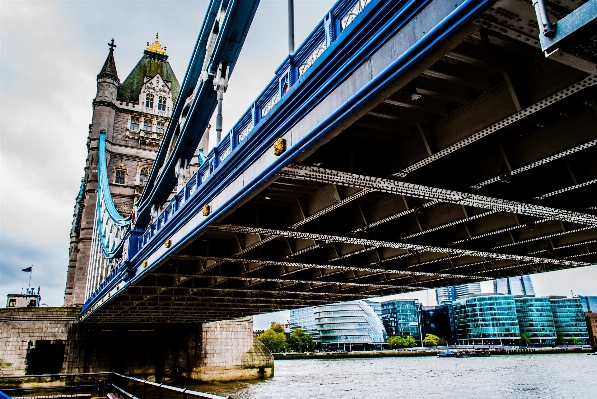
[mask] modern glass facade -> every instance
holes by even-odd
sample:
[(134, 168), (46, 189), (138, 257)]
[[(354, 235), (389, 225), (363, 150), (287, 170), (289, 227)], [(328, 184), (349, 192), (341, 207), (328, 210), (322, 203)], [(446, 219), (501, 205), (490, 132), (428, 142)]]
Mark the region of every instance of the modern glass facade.
[(396, 300), (386, 301), (381, 303), (382, 311), (382, 321), (388, 336), (410, 336), (414, 337), (416, 341), (420, 343), (419, 319), (418, 315), (421, 305), (418, 300), (410, 299), (398, 299)]
[(364, 349), (374, 346), (378, 346), (387, 342), (386, 332), (383, 325), (374, 310), (363, 300), (354, 301), (321, 306), (315, 308), (315, 321), (321, 338), (321, 342), (324, 347), (344, 347), (349, 348), (343, 344), (350, 345), (351, 349), (363, 348)]
[(597, 313), (597, 296), (578, 296), (578, 297), (581, 301), (584, 313), (589, 312)]
[(532, 283), (530, 275), (524, 275), (522, 276), (518, 276), (494, 280), (494, 293), (514, 295), (514, 296), (521, 295), (535, 295), (535, 291)]
[(520, 333), (528, 334), (532, 345), (554, 345), (556, 337), (556, 332), (551, 304), (549, 298), (543, 297), (532, 297), (515, 297), (516, 312), (518, 317), (518, 321)]
[(446, 340), (448, 344), (453, 344), (457, 343), (456, 330), (454, 322), (453, 308), (452, 304), (444, 304), (446, 305), (432, 306), (425, 306), (422, 311), (421, 318), (421, 325), (423, 338), (427, 334), (433, 334)]
[(472, 295), (481, 293), (481, 287), (480, 282), (469, 283), (460, 285), (437, 288), (436, 291), (436, 298), (438, 305), (450, 303), (455, 300), (463, 298)]
[(509, 295), (489, 294), (480, 294), (458, 300), (453, 302), (454, 318), (458, 342), (462, 344), (516, 344), (521, 336), (516, 311), (516, 307), (513, 296)]
[(306, 333), (311, 335), (316, 343), (322, 342), (320, 336), (315, 319), (315, 313), (316, 307), (305, 307), (307, 308), (294, 309), (290, 311), (290, 319), (289, 321), (291, 333), (298, 328), (302, 328)]
[(574, 337), (582, 344), (587, 344), (589, 338), (587, 326), (584, 315), (581, 298), (550, 297), (550, 301), (555, 325), (556, 333), (561, 333), (567, 342)]

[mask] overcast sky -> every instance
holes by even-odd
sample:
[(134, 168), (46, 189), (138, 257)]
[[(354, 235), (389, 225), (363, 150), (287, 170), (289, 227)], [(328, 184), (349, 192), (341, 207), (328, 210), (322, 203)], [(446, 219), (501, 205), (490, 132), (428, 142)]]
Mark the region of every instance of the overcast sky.
[[(161, 44), (167, 47), (170, 63), (178, 79), (182, 80), (208, 4), (206, 0), (184, 1), (123, 1), (54, 1), (0, 0), (0, 306), (5, 306), (6, 293), (19, 293), (28, 283), (28, 274), (20, 270), (33, 265), (32, 286), (41, 286), (42, 302), (54, 307), (62, 304), (68, 258), (69, 235), (74, 205), (86, 158), (86, 140), (92, 113), (91, 103), (96, 91), (96, 77), (108, 53), (107, 43), (114, 38), (117, 45), (115, 57), (119, 77), (122, 82), (141, 57), (147, 42), (152, 42), (159, 31)], [(287, 55), (286, 0), (262, 0), (233, 74), (224, 101), (224, 131), (231, 127), (271, 79), (274, 71)], [(597, 295), (597, 266), (532, 276), (538, 295), (554, 294), (569, 295), (571, 290), (576, 294)], [(296, 46), (300, 44), (333, 4), (333, 0), (295, 0), (296, 25)], [(256, 326), (271, 319), (286, 320), (288, 312), (256, 319)], [(434, 295), (423, 292), (412, 295), (426, 302), (434, 302)]]

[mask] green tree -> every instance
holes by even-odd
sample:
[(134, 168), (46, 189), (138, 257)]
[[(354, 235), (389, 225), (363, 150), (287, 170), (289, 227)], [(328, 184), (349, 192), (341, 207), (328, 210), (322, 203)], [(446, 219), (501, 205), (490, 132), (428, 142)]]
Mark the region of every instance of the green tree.
[(284, 327), (279, 323), (275, 322), (271, 322), (270, 330), (271, 329), (277, 333), (284, 333)]
[(576, 337), (572, 336), (568, 341), (568, 344), (573, 345), (579, 345), (580, 343), (580, 342)]
[(262, 342), (271, 352), (279, 352), (285, 349), (287, 345), (286, 338), (283, 328), (282, 327), (282, 332), (276, 332), (273, 325), (278, 323), (272, 323), (272, 326), (258, 337), (258, 340)]
[(313, 338), (310, 334), (305, 333), (303, 329), (297, 327), (292, 333), (288, 341), (288, 346), (293, 350), (297, 352), (310, 351), (314, 349), (315, 345)]
[(397, 348), (412, 347), (416, 346), (416, 342), (414, 338), (410, 336), (409, 337), (391, 336), (389, 337), (388, 338), (388, 344), (390, 348)]
[(562, 333), (558, 332), (556, 334), (555, 344), (558, 345), (564, 345), (565, 343), (565, 339)]
[[(423, 345), (426, 346), (436, 346), (440, 345), (440, 337), (437, 336), (433, 334), (426, 334), (424, 339), (423, 340)], [(442, 339), (444, 343), (445, 343), (445, 340)]]
[(519, 345), (522, 346), (528, 346), (531, 344), (531, 340), (529, 334), (525, 333), (522, 333), (519, 340)]

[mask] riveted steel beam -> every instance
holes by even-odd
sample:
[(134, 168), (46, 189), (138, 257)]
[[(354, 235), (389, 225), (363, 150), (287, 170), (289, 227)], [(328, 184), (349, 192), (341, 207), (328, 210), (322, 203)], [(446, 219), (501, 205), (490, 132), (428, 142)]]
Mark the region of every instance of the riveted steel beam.
[(586, 266), (589, 264), (582, 262), (573, 262), (564, 260), (509, 254), (503, 254), (491, 252), (439, 247), (415, 244), (393, 242), (352, 237), (328, 235), (284, 230), (269, 229), (252, 227), (230, 225), (212, 224), (209, 229), (239, 233), (255, 233), (280, 237), (286, 237), (308, 239), (327, 243), (338, 242), (380, 248), (394, 248), (417, 252), (425, 252), (449, 254), (453, 256), (463, 256), (476, 257), (486, 259), (500, 259), (515, 260), (530, 263), (543, 263), (560, 265), (564, 265), (569, 267), (582, 266)]
[(507, 212), (548, 219), (552, 219), (589, 225), (597, 226), (597, 216), (593, 215), (512, 201), (473, 194), (409, 183), (393, 180), (355, 174), (310, 166), (292, 164), (280, 170), (279, 175), (285, 177), (345, 185), (353, 187), (374, 189), (383, 192), (420, 198), (492, 210), (499, 212)]

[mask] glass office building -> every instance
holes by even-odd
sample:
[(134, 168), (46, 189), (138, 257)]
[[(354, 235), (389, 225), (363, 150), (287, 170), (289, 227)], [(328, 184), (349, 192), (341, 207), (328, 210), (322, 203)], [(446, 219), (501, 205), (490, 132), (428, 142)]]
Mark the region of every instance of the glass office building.
[(315, 318), (315, 311), (316, 307), (305, 307), (307, 308), (294, 309), (290, 311), (290, 321), (289, 319), (290, 329), (291, 333), (298, 328), (303, 329), (306, 333), (311, 335), (316, 343), (321, 343), (320, 335), (317, 326)]
[(454, 323), (453, 308), (452, 304), (443, 304), (445, 305), (431, 306), (423, 306), (421, 314), (421, 324), (422, 334), (423, 338), (427, 334), (432, 334), (445, 339), (448, 344), (455, 344), (457, 341), (455, 324)]
[(314, 316), (323, 348), (334, 349), (355, 350), (380, 349), (387, 341), (386, 332), (382, 323), (372, 307), (362, 300), (359, 300), (315, 307)]
[(521, 295), (527, 295), (531, 296), (536, 294), (531, 279), (530, 275), (524, 275), (522, 276), (517, 276), (506, 278), (497, 279), (493, 281), (494, 289), (494, 293), (514, 295), (514, 296)]
[(520, 332), (528, 335), (531, 341), (531, 345), (554, 345), (556, 337), (556, 332), (550, 299), (545, 297), (520, 296), (522, 297), (515, 297), (516, 312), (518, 317), (518, 321)]
[(554, 297), (549, 297), (553, 314), (556, 333), (561, 333), (567, 344), (574, 336), (582, 344), (587, 344), (589, 340), (588, 330), (583, 310), (582, 302), (580, 298)]
[(388, 301), (382, 302), (381, 306), (382, 310), (382, 321), (388, 336), (403, 336), (401, 337), (412, 336), (420, 345), (419, 314), (421, 304), (416, 299), (397, 299)]
[(459, 344), (501, 344), (514, 345), (518, 343), (520, 334), (514, 297), (510, 295), (490, 294), (478, 294), (473, 296), (457, 300), (453, 302), (454, 319), (457, 337)]
[(440, 305), (450, 303), (455, 300), (463, 298), (472, 295), (481, 293), (481, 287), (480, 282), (473, 282), (471, 283), (463, 284), (454, 286), (442, 287), (436, 289), (436, 296), (437, 304)]
[(583, 312), (590, 312), (597, 313), (597, 296), (578, 296), (578, 297), (581, 301), (582, 306), (583, 308)]

